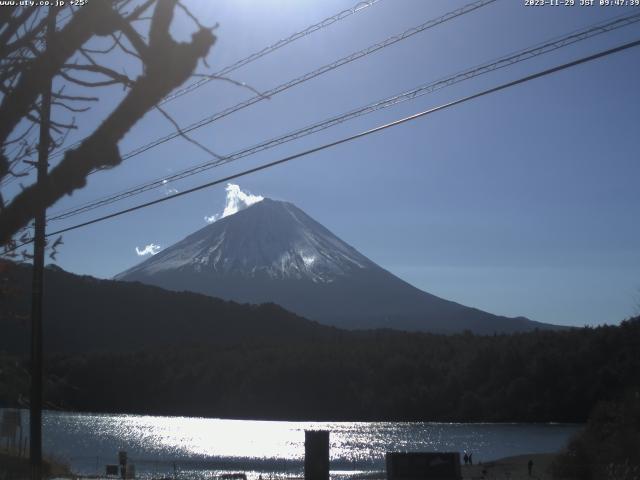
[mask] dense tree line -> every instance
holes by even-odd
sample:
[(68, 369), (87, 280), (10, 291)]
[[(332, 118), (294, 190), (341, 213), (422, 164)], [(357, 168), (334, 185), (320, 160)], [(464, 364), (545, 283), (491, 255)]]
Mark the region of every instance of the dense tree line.
[[(45, 402), (50, 406), (77, 410), (256, 418), (481, 421), (585, 421), (594, 405), (640, 384), (640, 317), (615, 326), (484, 336), (468, 333), (448, 336), (383, 330), (350, 332), (307, 321), (275, 305), (242, 305), (187, 292), (171, 292), (140, 284), (99, 280), (48, 268), (45, 325), (45, 350), (49, 355)], [(5, 288), (0, 289), (0, 353), (0, 399), (0, 404), (16, 404), (28, 398), (28, 312), (28, 291), (31, 275), (29, 267), (0, 263), (0, 278)]]
[(566, 451), (557, 458), (552, 466), (555, 479), (608, 480), (637, 480), (640, 476), (640, 390), (630, 389), (622, 398), (614, 401), (599, 402), (592, 412), (585, 428), (570, 441)]
[(318, 340), (265, 340), (223, 345), (204, 345), (181, 348), (148, 350), (127, 354), (91, 354), (55, 357), (48, 362), (48, 400), (64, 408), (90, 411), (193, 415), (240, 418), (305, 419), (485, 421), (537, 421), (584, 422), (597, 402), (615, 398), (630, 388), (640, 386), (640, 317), (612, 326), (556, 331), (542, 331), (513, 335), (479, 336), (468, 334), (448, 336), (387, 331), (355, 332), (336, 331), (329, 337)]

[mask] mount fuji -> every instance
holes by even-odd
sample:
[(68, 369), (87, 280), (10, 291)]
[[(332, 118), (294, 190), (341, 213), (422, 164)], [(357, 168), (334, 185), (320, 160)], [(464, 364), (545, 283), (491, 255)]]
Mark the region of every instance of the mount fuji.
[(467, 330), (481, 334), (521, 332), (541, 328), (558, 328), (552, 325), (535, 322), (522, 317), (512, 318), (495, 315), (440, 298), (416, 288), (374, 263), (291, 203), (264, 199), (238, 212), (220, 219), (131, 268), (117, 275), (116, 280), (141, 282), (179, 291), (187, 290), (229, 300), (254, 304), (272, 302), (309, 319), (325, 324), (351, 329), (391, 328), (401, 330), (440, 333), (453, 333)]

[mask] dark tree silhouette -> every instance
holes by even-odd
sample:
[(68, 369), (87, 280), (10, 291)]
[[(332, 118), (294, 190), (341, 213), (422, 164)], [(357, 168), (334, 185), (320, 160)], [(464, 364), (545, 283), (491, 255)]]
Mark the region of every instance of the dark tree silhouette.
[[(0, 180), (21, 174), (20, 168), (37, 148), (28, 141), (29, 134), (39, 122), (39, 98), (51, 79), (59, 78), (81, 88), (97, 88), (121, 84), (128, 92), (96, 129), (72, 149), (67, 150), (62, 158), (50, 171), (44, 183), (27, 186), (8, 203), (0, 199), (0, 245), (12, 245), (14, 237), (25, 229), (37, 211), (54, 203), (65, 195), (85, 186), (87, 175), (94, 170), (114, 167), (122, 162), (117, 144), (135, 124), (162, 99), (193, 75), (199, 60), (205, 58), (215, 41), (212, 29), (201, 26), (177, 0), (114, 1), (92, 1), (77, 9), (61, 28), (45, 40), (47, 15), (60, 15), (60, 11), (52, 9), (46, 13), (34, 8), (0, 9), (0, 94)], [(185, 10), (198, 25), (189, 42), (176, 42), (169, 31), (177, 7)], [(77, 104), (98, 101), (94, 95), (71, 95), (62, 88), (53, 92), (53, 104), (71, 113), (83, 112), (86, 108)], [(137, 60), (140, 67), (140, 75), (133, 79), (109, 66), (109, 61), (118, 50)], [(74, 121), (58, 121), (54, 118), (51, 123), (51, 148), (59, 147), (69, 130), (76, 127)], [(86, 43), (100, 37), (110, 40), (110, 44), (101, 49), (89, 48)]]

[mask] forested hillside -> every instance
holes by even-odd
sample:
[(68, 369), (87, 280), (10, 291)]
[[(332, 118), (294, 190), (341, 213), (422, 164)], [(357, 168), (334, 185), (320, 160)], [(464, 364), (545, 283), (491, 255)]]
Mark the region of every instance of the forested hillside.
[(339, 332), (331, 338), (315, 341), (254, 341), (222, 346), (207, 345), (146, 351), (130, 354), (96, 354), (55, 357), (48, 362), (49, 400), (67, 409), (107, 412), (122, 412), (252, 418), (479, 421), (540, 421), (583, 422), (597, 401), (615, 398), (631, 388), (640, 386), (640, 317), (620, 325), (555, 332), (544, 331), (516, 335), (478, 336), (467, 334), (450, 336), (382, 331), (355, 333)]
[[(333, 335), (336, 330), (304, 319), (273, 304), (245, 305), (188, 292), (174, 292), (143, 284), (105, 280), (71, 274), (55, 267), (48, 267), (45, 272), (44, 325), (44, 355), (65, 353), (74, 354), (104, 351), (113, 352), (134, 352), (142, 349), (195, 344), (221, 345), (234, 344), (254, 338), (284, 340), (311, 340)], [(0, 279), (7, 288), (0, 288), (0, 350), (17, 355), (29, 354), (29, 296), (32, 272), (29, 266), (0, 261)]]
[[(585, 421), (594, 405), (640, 385), (640, 317), (615, 326), (483, 336), (470, 334), (442, 335), (381, 330), (353, 332), (327, 327), (305, 320), (275, 305), (243, 305), (185, 292), (172, 292), (140, 284), (99, 280), (49, 269), (47, 273), (45, 336), (47, 406), (75, 410), (254, 418), (479, 421)], [(26, 290), (30, 280), (30, 268), (20, 266), (12, 269), (2, 291), (0, 337), (0, 391), (0, 403), (14, 405), (28, 398), (28, 342)]]

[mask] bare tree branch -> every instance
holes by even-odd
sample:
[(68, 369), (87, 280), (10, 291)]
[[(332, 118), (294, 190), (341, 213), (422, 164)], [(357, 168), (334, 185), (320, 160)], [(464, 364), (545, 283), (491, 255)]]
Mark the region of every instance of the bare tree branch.
[(223, 157), (217, 154), (208, 148), (186, 134), (179, 125), (163, 108), (156, 104), (155, 107), (175, 128), (181, 137), (188, 141), (212, 156), (221, 161)]
[[(47, 16), (44, 16), (40, 21), (38, 25), (34, 25), (30, 26), (25, 35), (19, 38), (15, 41), (11, 43), (3, 43), (0, 39), (0, 44), (4, 44), (0, 51), (0, 57), (4, 58), (14, 52), (22, 48), (29, 46), (36, 39), (40, 32), (44, 30), (44, 27), (47, 21)], [(29, 13), (30, 9), (26, 9), (24, 13)], [(34, 21), (37, 20), (37, 16), (34, 16)], [(3, 35), (9, 33), (3, 31)]]
[[(147, 45), (139, 34), (132, 26), (129, 22), (124, 22), (121, 28), (123, 33), (137, 52), (137, 56), (144, 61), (148, 55), (148, 47)], [(123, 51), (130, 52), (127, 48), (123, 46), (119, 39), (114, 36), (114, 40), (120, 47)]]
[(91, 88), (108, 86), (123, 83), (118, 80), (113, 79), (101, 81), (88, 81), (79, 79), (72, 76), (65, 71), (60, 71), (59, 73), (61, 77), (70, 82), (81, 86)]
[[(16, 126), (27, 113), (38, 96), (68, 58), (94, 35), (107, 35), (116, 30), (121, 18), (112, 8), (109, 2), (98, 1), (89, 3), (79, 10), (62, 30), (53, 34), (51, 44), (44, 53), (36, 56), (33, 61), (27, 64), (10, 93), (4, 96), (0, 105), (0, 145), (4, 144), (6, 140)], [(5, 175), (8, 162), (4, 155), (0, 155), (0, 178)]]
[(23, 9), (21, 13), (16, 17), (12, 17), (8, 22), (7, 28), (0, 35), (0, 48), (4, 49), (8, 44), (10, 39), (17, 33), (19, 28), (25, 23), (32, 14), (37, 11), (34, 9)]
[(72, 107), (68, 105), (65, 103), (56, 101), (52, 101), (52, 106), (55, 106), (60, 107), (68, 111), (76, 113), (81, 113), (90, 110), (90, 107), (86, 107), (80, 108)]
[[(129, 88), (135, 81), (124, 75), (104, 66), (95, 64), (90, 65), (72, 64), (66, 64), (62, 67), (67, 70), (73, 70), (97, 73), (111, 78), (111, 83), (121, 83)], [(61, 73), (63, 76), (68, 74), (64, 69)], [(78, 82), (77, 78), (75, 81)]]
[(94, 102), (99, 101), (98, 97), (75, 96), (64, 95), (60, 93), (54, 93), (52, 96), (57, 99), (71, 101)]
[[(38, 210), (54, 203), (65, 195), (85, 186), (87, 174), (96, 169), (114, 167), (122, 161), (117, 145), (135, 123), (139, 120), (163, 98), (192, 75), (200, 60), (206, 56), (215, 41), (215, 37), (209, 29), (201, 29), (194, 33), (190, 43), (178, 43), (171, 37), (169, 30), (177, 0), (158, 0), (150, 28), (148, 51), (144, 58), (145, 66), (143, 74), (137, 78), (125, 97), (100, 126), (75, 149), (67, 151), (63, 158), (51, 171), (44, 181), (30, 186), (14, 197), (13, 201), (0, 212), (0, 244), (6, 244), (19, 229), (28, 223)], [(0, 141), (4, 138), (3, 133), (12, 122), (0, 120)], [(80, 10), (69, 26), (92, 5), (99, 5), (103, 2), (91, 2)], [(21, 105), (21, 118), (28, 112), (27, 107)], [(55, 59), (59, 71), (65, 60)], [(110, 34), (109, 28), (105, 27), (99, 32)], [(82, 33), (89, 35), (87, 27), (83, 26)], [(0, 108), (0, 115), (6, 106), (4, 101)], [(42, 70), (47, 74), (52, 73), (42, 65)], [(109, 14), (119, 15), (109, 8)], [(32, 87), (38, 84), (33, 80)], [(49, 49), (42, 56), (47, 56)]]

